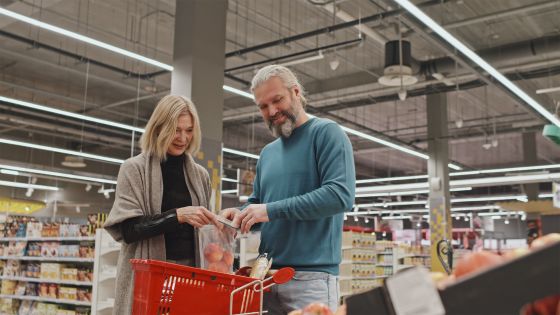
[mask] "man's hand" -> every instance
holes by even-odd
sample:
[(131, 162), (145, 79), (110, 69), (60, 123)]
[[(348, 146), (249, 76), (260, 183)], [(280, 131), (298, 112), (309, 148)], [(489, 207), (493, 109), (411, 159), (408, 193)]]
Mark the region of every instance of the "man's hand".
[(229, 220), (233, 221), (234, 217), (239, 213), (241, 212), (239, 209), (235, 208), (229, 208), (225, 209), (220, 212), (220, 216), (221, 216)]
[(209, 224), (213, 224), (217, 225), (222, 223), (217, 222), (215, 218), (215, 214), (211, 212), (205, 208), (200, 206), (190, 206), (186, 207), (183, 207), (176, 210), (179, 223), (187, 223), (195, 227), (199, 228), (205, 225)]
[(267, 213), (266, 204), (251, 204), (241, 212), (236, 215), (233, 220), (234, 224), (236, 224), (240, 226), (241, 233), (247, 233), (254, 224), (264, 222), (269, 222), (268, 214)]

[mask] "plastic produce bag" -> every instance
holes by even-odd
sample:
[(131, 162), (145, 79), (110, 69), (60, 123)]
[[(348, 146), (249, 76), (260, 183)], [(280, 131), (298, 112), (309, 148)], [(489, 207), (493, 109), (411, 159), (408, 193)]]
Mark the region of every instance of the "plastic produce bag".
[(206, 225), (199, 229), (199, 248), (201, 260), (201, 268), (213, 271), (231, 274), (233, 271), (234, 251), (235, 241), (235, 230), (225, 226), (221, 231), (213, 225)]

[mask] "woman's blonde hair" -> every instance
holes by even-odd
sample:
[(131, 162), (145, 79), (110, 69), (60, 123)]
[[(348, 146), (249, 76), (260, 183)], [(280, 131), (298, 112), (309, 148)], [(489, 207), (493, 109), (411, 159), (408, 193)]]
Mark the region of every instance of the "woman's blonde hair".
[(194, 155), (199, 151), (201, 142), (201, 136), (200, 121), (194, 103), (185, 97), (174, 95), (167, 95), (160, 100), (153, 112), (146, 126), (145, 131), (140, 140), (142, 152), (148, 155), (158, 157), (160, 161), (165, 161), (167, 151), (175, 136), (178, 120), (181, 115), (191, 115), (193, 126), (193, 136), (185, 152)]

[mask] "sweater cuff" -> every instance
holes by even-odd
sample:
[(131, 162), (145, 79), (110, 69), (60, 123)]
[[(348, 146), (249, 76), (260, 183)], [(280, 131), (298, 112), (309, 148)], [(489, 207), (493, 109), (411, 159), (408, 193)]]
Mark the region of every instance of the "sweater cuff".
[(267, 209), (267, 213), (269, 220), (283, 219), (287, 219), (287, 210), (285, 205), (283, 201), (274, 201), (276, 202), (267, 203), (266, 205)]

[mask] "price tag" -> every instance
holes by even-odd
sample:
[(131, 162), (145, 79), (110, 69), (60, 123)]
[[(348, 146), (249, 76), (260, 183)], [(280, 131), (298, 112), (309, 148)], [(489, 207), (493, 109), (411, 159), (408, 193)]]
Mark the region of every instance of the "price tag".
[(431, 278), (429, 273), (425, 268), (419, 267), (414, 267), (398, 273), (392, 277), (386, 280), (386, 286), (395, 310), (396, 315), (444, 315), (445, 311), (439, 294)]

